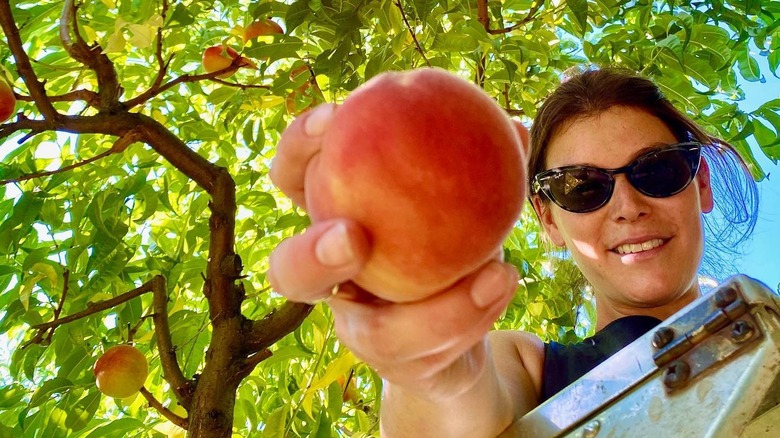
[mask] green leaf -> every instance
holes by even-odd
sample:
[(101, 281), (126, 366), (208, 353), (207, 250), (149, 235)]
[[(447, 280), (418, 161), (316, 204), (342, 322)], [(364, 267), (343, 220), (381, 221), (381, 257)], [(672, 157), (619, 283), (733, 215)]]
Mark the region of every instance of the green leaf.
[(310, 9), (309, 6), (310, 0), (296, 0), (289, 7), (285, 16), (285, 22), (288, 34), (289, 33), (301, 25), (308, 17), (310, 13)]
[(780, 71), (780, 50), (774, 50), (768, 55), (767, 59), (770, 69), (775, 77), (780, 77), (778, 74)]
[(20, 288), (19, 295), (19, 300), (23, 306), (25, 311), (29, 310), (29, 303), (31, 295), (35, 288), (36, 283), (46, 277), (44, 274), (34, 274), (36, 275), (29, 276), (24, 280)]
[(185, 5), (181, 3), (177, 3), (172, 12), (169, 21), (169, 25), (175, 24), (181, 26), (189, 26), (195, 22), (195, 17), (190, 13)]
[(752, 123), (754, 126), (754, 135), (759, 145), (763, 148), (770, 148), (775, 145), (780, 143), (780, 135), (762, 123), (760, 119), (756, 118), (752, 118)]
[(28, 391), (23, 386), (16, 384), (11, 384), (7, 386), (0, 387), (0, 409), (8, 410), (18, 404), (28, 395)]
[(303, 43), (300, 39), (292, 37), (280, 37), (280, 41), (266, 44), (259, 43), (258, 45), (248, 48), (245, 52), (247, 56), (258, 59), (266, 59), (271, 62), (287, 58), (299, 58), (298, 51), (303, 48)]
[(752, 120), (748, 120), (741, 128), (736, 135), (729, 139), (729, 142), (736, 142), (741, 141), (746, 139), (754, 133), (755, 127)]
[(587, 30), (588, 6), (587, 0), (566, 0), (566, 5), (571, 11), (575, 17), (575, 21), (577, 24), (579, 31), (583, 33)]
[(20, 226), (24, 228), (31, 226), (33, 222), (37, 217), (43, 205), (44, 200), (36, 194), (28, 192), (23, 192), (14, 206), (12, 215), (0, 225), (0, 235), (8, 232)]
[(333, 427), (330, 418), (326, 415), (326, 411), (320, 411), (317, 421), (316, 429), (312, 436), (316, 438), (331, 438), (332, 434)]
[(125, 438), (132, 435), (131, 433), (146, 428), (143, 422), (135, 418), (129, 417), (123, 417), (109, 422), (92, 430), (85, 438)]
[(327, 402), (327, 411), (330, 418), (337, 418), (341, 415), (343, 403), (343, 390), (341, 386), (336, 382), (332, 382), (327, 388), (326, 398)]
[[(52, 417), (54, 421), (58, 423), (60, 429), (70, 433), (83, 429), (93, 418), (100, 404), (101, 394), (97, 389), (93, 389), (75, 403), (71, 404), (66, 400), (57, 407)], [(72, 399), (72, 393), (65, 399)], [(60, 418), (56, 418), (58, 413)]]
[(36, 373), (36, 368), (39, 362), (46, 352), (46, 348), (36, 344), (32, 344), (23, 349), (17, 348), (12, 355), (10, 369), (12, 377), (18, 381), (23, 377), (29, 380), (33, 379)]
[(748, 50), (744, 50), (739, 54), (738, 63), (740, 72), (743, 78), (749, 81), (753, 82), (761, 80), (762, 76), (760, 72), (760, 68), (758, 62), (750, 54)]
[(287, 418), (289, 414), (290, 406), (288, 405), (283, 405), (278, 407), (268, 415), (265, 428), (263, 430), (263, 435), (269, 438), (281, 438), (285, 437), (285, 431), (287, 423)]
[(29, 407), (32, 408), (36, 407), (50, 400), (53, 395), (58, 394), (64, 394), (74, 386), (70, 380), (58, 377), (55, 377), (44, 382), (34, 393), (29, 403)]
[(129, 177), (120, 194), (120, 198), (126, 198), (129, 196), (136, 194), (144, 188), (147, 183), (147, 172), (139, 171)]
[(697, 23), (691, 27), (690, 34), (688, 41), (691, 46), (696, 47), (711, 57), (712, 62), (712, 66), (715, 70), (719, 70), (731, 64), (732, 55), (730, 47), (731, 41), (731, 37), (725, 29), (713, 24), (707, 24)]
[(418, 19), (425, 22), (427, 18), (433, 11), (435, 7), (438, 2), (435, 0), (413, 0), (411, 3), (413, 7), (414, 14)]
[(432, 45), (432, 50), (443, 51), (465, 51), (469, 52), (475, 50), (480, 46), (477, 40), (471, 36), (457, 31), (450, 32), (437, 35)]
[(134, 249), (125, 246), (121, 246), (106, 256), (96, 260), (93, 266), (93, 270), (97, 272), (97, 275), (93, 275), (83, 289), (88, 292), (92, 292), (104, 289), (125, 267), (135, 252)]
[(18, 321), (25, 312), (26, 310), (20, 300), (15, 300), (7, 307), (3, 308), (4, 315), (0, 319), (0, 334), (4, 334), (18, 323)]

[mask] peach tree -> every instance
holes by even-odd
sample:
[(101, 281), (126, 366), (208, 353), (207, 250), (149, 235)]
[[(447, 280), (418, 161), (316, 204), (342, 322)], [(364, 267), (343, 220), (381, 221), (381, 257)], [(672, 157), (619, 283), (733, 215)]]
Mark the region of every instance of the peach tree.
[[(482, 86), (510, 114), (528, 121), (567, 68), (586, 63), (615, 64), (635, 69), (655, 79), (672, 99), (714, 133), (734, 143), (750, 164), (755, 179), (764, 178), (747, 142), (755, 140), (770, 160), (780, 157), (780, 102), (772, 99), (749, 113), (740, 109), (741, 81), (759, 81), (780, 71), (780, 4), (772, 1), (713, 0), (694, 3), (667, 1), (506, 0), (442, 1), (428, 0), (150, 1), (0, 0), (0, 72), (16, 96), (12, 117), (0, 126), (0, 336), (0, 437), (59, 437), (206, 436), (369, 436), (377, 434), (382, 379), (337, 342), (327, 307), (288, 303), (270, 288), (265, 277), (268, 255), (279, 241), (306, 228), (309, 218), (272, 187), (266, 174), (278, 137), (295, 115), (323, 101), (340, 102), (355, 87), (382, 71), (437, 65)], [(497, 327), (531, 330), (548, 339), (573, 339), (586, 333), (591, 306), (586, 288), (571, 279), (567, 259), (552, 264), (532, 216), (526, 211), (505, 243), (505, 255), (524, 273), (516, 298)], [(150, 374), (139, 394), (121, 400), (100, 395), (91, 368), (101, 353), (119, 344), (133, 344), (146, 355)], [(203, 50), (214, 45), (239, 54), (222, 69), (203, 71)], [(245, 39), (244, 30), (257, 21), (271, 20), (283, 29)]]

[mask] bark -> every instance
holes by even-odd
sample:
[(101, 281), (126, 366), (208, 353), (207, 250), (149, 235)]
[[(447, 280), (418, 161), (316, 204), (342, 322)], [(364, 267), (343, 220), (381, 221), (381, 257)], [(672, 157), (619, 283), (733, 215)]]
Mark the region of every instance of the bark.
[[(154, 96), (167, 91), (178, 83), (213, 79), (219, 72), (208, 75), (182, 76), (162, 85), (168, 64), (162, 59), (162, 32), (158, 32), (158, 75), (150, 89), (124, 103), (120, 101), (122, 90), (113, 65), (100, 46), (87, 44), (78, 33), (78, 6), (71, 0), (64, 3), (60, 35), (66, 50), (71, 56), (95, 72), (99, 78), (97, 93), (77, 90), (64, 96), (49, 96), (43, 82), (39, 81), (26, 52), (8, 0), (0, 0), (0, 25), (5, 33), (19, 73), (30, 95), (21, 97), (34, 102), (43, 119), (32, 119), (23, 114), (18, 115), (16, 121), (0, 126), (0, 140), (20, 131), (28, 133), (25, 139), (43, 132), (55, 131), (83, 134), (101, 134), (116, 138), (115, 146), (105, 154), (119, 153), (136, 141), (146, 144), (210, 195), (210, 242), (204, 296), (208, 303), (212, 334), (202, 373), (189, 380), (182, 374), (170, 336), (167, 319), (167, 288), (164, 277), (156, 277), (144, 286), (143, 291), (154, 290), (154, 322), (164, 375), (181, 405), (188, 410), (188, 419), (177, 419), (182, 426), (185, 421), (190, 437), (231, 437), (232, 431), (236, 392), (243, 379), (263, 360), (271, 355), (270, 346), (297, 328), (311, 310), (311, 306), (288, 303), (259, 321), (249, 321), (241, 313), (241, 305), (246, 296), (240, 282), (242, 269), (241, 258), (235, 252), (236, 186), (226, 169), (217, 166), (196, 153), (168, 129), (141, 111), (130, 113), (129, 109), (141, 105)], [(51, 102), (60, 100), (81, 100), (99, 110), (97, 114), (89, 116), (58, 114)], [(156, 403), (150, 393), (145, 394), (154, 408)], [(46, 177), (48, 173), (29, 176), (33, 178)], [(53, 322), (57, 325), (68, 322), (60, 319)], [(163, 15), (168, 5), (163, 1)]]

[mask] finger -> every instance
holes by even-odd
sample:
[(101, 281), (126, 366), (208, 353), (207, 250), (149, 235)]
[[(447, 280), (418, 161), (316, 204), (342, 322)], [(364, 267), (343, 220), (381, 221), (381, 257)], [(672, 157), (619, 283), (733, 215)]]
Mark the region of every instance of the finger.
[(326, 131), (336, 106), (332, 104), (321, 104), (312, 110), (304, 113), (293, 121), (285, 130), (277, 145), (277, 150), (269, 171), (269, 175), (273, 183), (299, 206), (305, 207), (304, 190), (304, 176), (309, 162), (320, 150), (322, 134)]
[(320, 222), (312, 225), (302, 234), (286, 239), (276, 247), (270, 257), (268, 275), (272, 288), (292, 301), (313, 302), (328, 297), (333, 286), (354, 276), (360, 271), (368, 258), (369, 244), (365, 232), (353, 221), (336, 219)]
[(391, 360), (396, 361), (408, 361), (449, 351), (452, 356), (457, 357), (482, 338), (514, 295), (517, 283), (517, 272), (512, 265), (491, 261), (475, 274), (457, 284), (452, 288), (425, 300), (411, 303), (376, 305), (366, 305), (339, 294), (328, 300), (334, 315), (337, 334), (344, 344), (348, 346), (365, 361), (374, 365)]

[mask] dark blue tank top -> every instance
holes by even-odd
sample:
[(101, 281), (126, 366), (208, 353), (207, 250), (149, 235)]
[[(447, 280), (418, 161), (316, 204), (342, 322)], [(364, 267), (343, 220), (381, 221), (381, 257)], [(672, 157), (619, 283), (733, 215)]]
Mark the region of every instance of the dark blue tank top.
[(544, 348), (545, 354), (543, 369), (542, 391), (540, 403), (548, 399), (620, 350), (658, 325), (661, 321), (655, 317), (637, 315), (617, 319), (609, 324), (593, 336), (577, 343), (566, 345), (555, 342), (546, 343)]

